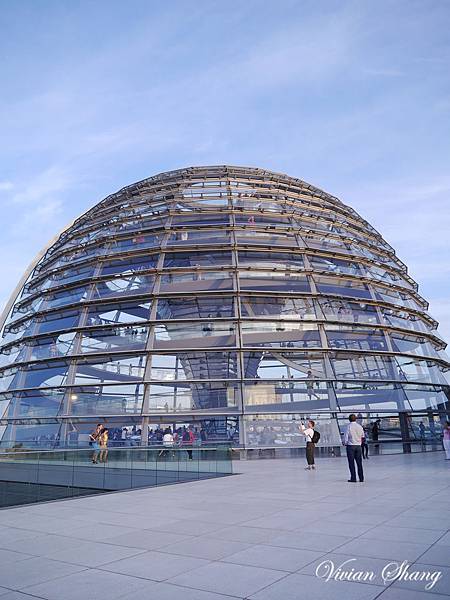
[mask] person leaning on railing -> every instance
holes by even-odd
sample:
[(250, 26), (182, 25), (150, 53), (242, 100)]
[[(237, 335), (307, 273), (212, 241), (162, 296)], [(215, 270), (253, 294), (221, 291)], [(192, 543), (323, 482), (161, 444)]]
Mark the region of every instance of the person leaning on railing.
[(109, 432), (107, 428), (103, 428), (100, 433), (99, 438), (99, 445), (100, 449), (99, 458), (99, 462), (107, 463), (108, 451), (108, 446)]
[(99, 442), (99, 438), (101, 431), (103, 427), (102, 424), (97, 424), (96, 428), (89, 436), (89, 444), (93, 449), (92, 459), (92, 463), (97, 464), (98, 460), (98, 456), (100, 447)]
[(166, 454), (170, 454), (170, 450), (172, 453), (173, 456), (174, 454), (174, 450), (173, 452), (174, 444), (174, 437), (172, 433), (170, 428), (167, 428), (164, 433), (162, 442), (163, 444), (163, 449), (159, 452), (158, 457), (160, 457)]
[(188, 455), (188, 460), (193, 460), (192, 444), (193, 446), (195, 439), (195, 437), (191, 429), (186, 429), (184, 426), (183, 428), (181, 444), (183, 446), (187, 446), (186, 451)]

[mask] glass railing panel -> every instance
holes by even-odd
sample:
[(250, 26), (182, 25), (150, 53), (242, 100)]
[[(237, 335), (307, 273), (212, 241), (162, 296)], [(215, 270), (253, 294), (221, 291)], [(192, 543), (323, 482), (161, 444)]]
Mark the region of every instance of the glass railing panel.
[(226, 446), (209, 447), (184, 444), (180, 446), (171, 446), (137, 447), (65, 449), (36, 451), (4, 449), (0, 454), (0, 507), (66, 498), (90, 494), (144, 487), (150, 487), (232, 474), (231, 455), (229, 450)]

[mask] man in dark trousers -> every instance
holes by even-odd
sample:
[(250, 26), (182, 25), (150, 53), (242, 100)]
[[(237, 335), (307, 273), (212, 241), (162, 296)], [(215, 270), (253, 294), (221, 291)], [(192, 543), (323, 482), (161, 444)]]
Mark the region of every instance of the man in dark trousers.
[(364, 482), (364, 477), (362, 461), (362, 439), (364, 436), (364, 431), (361, 425), (357, 422), (357, 418), (355, 414), (351, 414), (349, 417), (349, 423), (344, 434), (344, 438), (343, 443), (346, 447), (350, 476), (349, 482), (356, 482), (355, 462), (356, 462), (359, 480), (360, 482)]

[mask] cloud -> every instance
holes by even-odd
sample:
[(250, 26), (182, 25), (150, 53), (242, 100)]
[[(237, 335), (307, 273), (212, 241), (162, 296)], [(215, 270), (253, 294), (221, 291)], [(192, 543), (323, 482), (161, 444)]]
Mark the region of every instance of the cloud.
[(0, 192), (8, 191), (12, 190), (14, 186), (12, 182), (8, 181), (0, 181)]
[(19, 188), (11, 197), (11, 202), (17, 204), (34, 206), (38, 211), (44, 202), (48, 202), (50, 197), (52, 200), (51, 204), (54, 204), (54, 195), (68, 188), (70, 184), (70, 178), (67, 170), (57, 166), (51, 166), (38, 174)]
[(26, 235), (28, 241), (35, 236), (39, 237), (45, 231), (55, 226), (55, 221), (62, 211), (64, 202), (64, 194), (69, 190), (72, 183), (72, 177), (67, 169), (55, 165), (43, 170), (25, 182), (15, 183), (12, 188), (13, 192), (7, 198), (2, 201), (3, 209), (10, 212), (10, 227), (6, 235), (13, 239), (19, 239)]
[[(289, 27), (281, 32), (271, 36), (255, 46), (250, 50), (249, 55), (240, 65), (234, 65), (235, 71), (240, 73), (242, 79), (255, 85), (262, 86), (290, 83), (297, 79), (316, 82), (340, 71), (351, 59), (351, 51), (354, 40), (352, 33), (355, 25), (354, 18), (345, 15), (338, 18), (333, 15), (321, 19), (320, 23), (311, 23), (307, 21), (299, 27)], [(320, 35), (317, 34), (320, 27)]]
[(404, 75), (404, 72), (398, 69), (390, 68), (363, 68), (363, 73), (370, 75), (381, 77), (400, 77)]
[(443, 338), (446, 342), (450, 343), (450, 299), (447, 297), (438, 297), (429, 299), (430, 305), (429, 311), (434, 318), (439, 322), (439, 326), (438, 331)]

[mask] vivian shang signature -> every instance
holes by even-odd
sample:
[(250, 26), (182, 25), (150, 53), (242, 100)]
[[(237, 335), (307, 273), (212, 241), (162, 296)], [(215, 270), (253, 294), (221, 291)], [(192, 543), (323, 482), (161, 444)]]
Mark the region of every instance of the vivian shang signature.
[(331, 560), (324, 560), (317, 565), (315, 572), (316, 576), (326, 581), (370, 582), (374, 582), (380, 578), (385, 585), (398, 581), (405, 581), (422, 582), (426, 591), (431, 590), (442, 577), (442, 572), (437, 570), (415, 570), (409, 561), (397, 562), (389, 562), (382, 568), (380, 572), (358, 569), (356, 558), (352, 558), (340, 563), (336, 563)]

